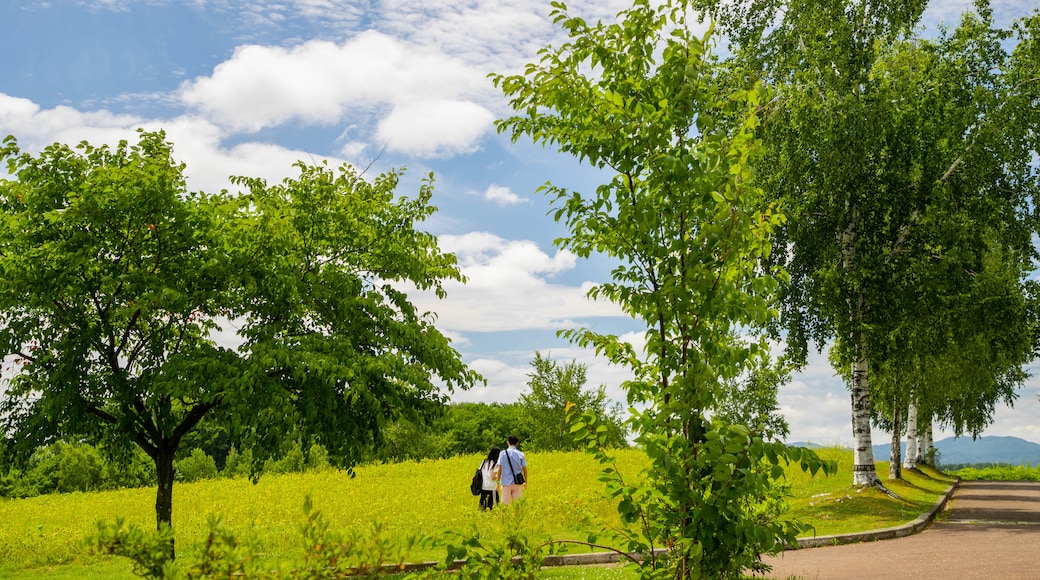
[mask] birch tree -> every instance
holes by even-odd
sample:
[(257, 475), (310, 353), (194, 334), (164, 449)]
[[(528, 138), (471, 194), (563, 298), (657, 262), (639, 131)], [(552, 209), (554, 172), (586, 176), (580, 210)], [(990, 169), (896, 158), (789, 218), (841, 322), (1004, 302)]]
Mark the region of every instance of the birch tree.
[[(938, 45), (922, 46), (913, 29), (925, 7), (924, 1), (881, 2), (776, 0), (772, 2), (694, 3), (719, 19), (733, 41), (734, 62), (744, 74), (760, 74), (778, 87), (775, 111), (763, 119), (766, 153), (757, 165), (760, 185), (782, 198), (791, 217), (774, 237), (781, 251), (774, 252), (792, 275), (783, 295), (784, 326), (793, 355), (803, 357), (809, 344), (834, 344), (832, 359), (845, 368), (850, 385), (855, 461), (853, 483), (859, 485), (878, 485), (870, 434), (872, 407), (870, 373), (887, 335), (906, 314), (907, 294), (915, 288), (913, 268), (932, 259), (968, 266), (957, 253), (997, 231), (1002, 245), (1014, 248), (1020, 256), (1032, 256), (1030, 235), (1036, 229), (1029, 213), (1036, 188), (1036, 172), (1029, 160), (1035, 153), (1036, 88), (1033, 50), (1008, 60), (999, 47), (1006, 34), (990, 28), (986, 3), (978, 3), (979, 17), (971, 17)], [(1032, 46), (1035, 24), (1026, 23), (1019, 31), (1025, 46)], [(941, 233), (941, 226), (952, 226), (950, 233)]]
[[(885, 425), (894, 428), (892, 465), (898, 464), (898, 425), (908, 405), (926, 400), (933, 416), (945, 427), (977, 436), (991, 421), (996, 404), (1012, 404), (1027, 375), (1023, 371), (1036, 349), (1036, 283), (1028, 280), (1037, 253), (1031, 241), (1038, 223), (1030, 212), (1037, 192), (1036, 168), (1028, 162), (1036, 150), (1035, 132), (1037, 95), (1036, 18), (1020, 21), (1008, 31), (994, 29), (983, 4), (979, 14), (966, 14), (960, 26), (932, 41), (918, 39), (886, 47), (889, 63), (907, 62), (917, 70), (921, 88), (906, 94), (927, 96), (918, 110), (915, 133), (901, 139), (930, 154), (919, 156), (923, 165), (936, 164), (940, 173), (927, 212), (914, 226), (926, 249), (916, 257), (904, 255), (903, 291), (890, 295), (889, 301), (898, 303), (900, 318), (888, 332), (878, 356), (884, 357), (890, 376), (882, 400), (890, 403)], [(914, 386), (911, 392), (898, 392), (903, 384)], [(1006, 53), (1003, 44), (1015, 45), (1014, 53)]]

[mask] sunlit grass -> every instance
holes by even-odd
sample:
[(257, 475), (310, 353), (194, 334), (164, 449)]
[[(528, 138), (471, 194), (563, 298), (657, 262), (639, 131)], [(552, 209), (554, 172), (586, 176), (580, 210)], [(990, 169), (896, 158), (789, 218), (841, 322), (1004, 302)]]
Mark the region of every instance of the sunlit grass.
[(919, 471), (903, 471), (903, 480), (887, 480), (889, 462), (876, 462), (876, 468), (883, 484), (902, 500), (895, 499), (876, 488), (859, 488), (851, 485), (853, 457), (850, 449), (828, 448), (816, 450), (822, 458), (838, 462), (838, 474), (831, 477), (812, 477), (797, 470), (788, 470), (789, 481), (792, 485), (790, 504), (792, 517), (815, 526), (815, 536), (866, 531), (894, 526), (912, 521), (930, 508), (955, 480), (952, 476), (946, 475), (926, 467)]
[[(366, 534), (377, 521), (390, 537), (403, 538), (413, 534), (435, 536), (447, 529), (493, 531), (496, 518), (477, 509), (477, 499), (468, 492), (469, 479), (482, 457), (477, 455), (441, 460), (358, 467), (355, 478), (339, 471), (265, 476), (256, 485), (242, 479), (223, 479), (175, 485), (173, 516), (179, 554), (200, 543), (208, 531), (208, 515), (219, 515), (236, 534), (257, 539), (268, 559), (299, 555), (304, 502), (308, 495), (333, 529)], [(83, 541), (96, 530), (96, 521), (120, 518), (148, 528), (154, 526), (154, 488), (81, 494), (63, 494), (0, 502), (0, 578), (131, 578), (129, 564), (123, 559), (90, 555)], [(850, 485), (852, 454), (848, 449), (820, 449), (821, 456), (838, 461), (838, 475), (809, 477), (796, 468), (789, 468), (791, 516), (816, 526), (816, 533), (822, 535), (887, 527), (911, 521), (933, 504), (952, 480), (932, 471), (905, 474), (906, 480), (887, 484), (904, 502), (874, 490), (860, 491)], [(601, 467), (589, 456), (581, 453), (532, 453), (528, 455), (531, 479), (524, 507), (524, 523), (528, 533), (562, 539), (583, 539), (590, 515), (617, 525), (617, 513), (597, 479)], [(635, 477), (648, 461), (638, 450), (625, 450), (617, 453), (620, 470)], [(558, 578), (623, 578), (621, 571), (598, 567), (585, 573), (554, 571)], [(444, 551), (424, 547), (407, 555), (411, 561), (441, 560)], [(879, 474), (887, 474), (887, 463), (878, 463)]]
[(995, 465), (978, 468), (967, 467), (957, 470), (951, 473), (965, 480), (988, 480), (1011, 481), (1040, 481), (1040, 466), (1022, 465), (1013, 466), (1007, 465)]

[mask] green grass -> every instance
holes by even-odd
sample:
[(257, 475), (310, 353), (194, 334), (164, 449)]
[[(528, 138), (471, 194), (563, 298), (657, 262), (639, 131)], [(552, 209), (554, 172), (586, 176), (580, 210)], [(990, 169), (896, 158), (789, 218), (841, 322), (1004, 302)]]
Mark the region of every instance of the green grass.
[(1040, 466), (1022, 465), (1015, 466), (1005, 465), (992, 465), (983, 467), (965, 467), (952, 472), (952, 474), (966, 480), (1030, 481), (1040, 481)]
[[(200, 543), (208, 531), (208, 515), (218, 514), (236, 534), (257, 539), (267, 557), (274, 559), (298, 555), (302, 548), (300, 526), (304, 519), (302, 507), (307, 496), (335, 530), (370, 534), (373, 522), (381, 522), (385, 533), (397, 539), (416, 533), (435, 535), (446, 529), (471, 530), (493, 535), (503, 518), (477, 511), (477, 499), (468, 492), (468, 480), (482, 457), (474, 456), (442, 460), (359, 467), (354, 478), (336, 471), (266, 476), (255, 485), (245, 480), (214, 480), (174, 486), (174, 519), (179, 554), (185, 554)], [(91, 555), (83, 544), (99, 520), (112, 521), (119, 517), (147, 528), (154, 527), (154, 488), (83, 494), (79, 493), (0, 501), (0, 579), (133, 578), (126, 559)], [(860, 491), (850, 486), (852, 455), (848, 449), (822, 449), (820, 454), (839, 463), (839, 473), (831, 478), (810, 477), (795, 469), (790, 470), (792, 516), (814, 525), (820, 535), (876, 529), (908, 522), (930, 507), (953, 480), (935, 472), (905, 473), (906, 480), (887, 484), (906, 501), (896, 500), (875, 490)], [(589, 456), (578, 453), (531, 453), (529, 458), (531, 479), (523, 511), (523, 525), (530, 534), (578, 540), (589, 527), (589, 516), (617, 524), (615, 507), (605, 500), (597, 476), (600, 468)], [(547, 570), (548, 578), (625, 578), (624, 572), (613, 567)], [(645, 456), (633, 449), (617, 454), (622, 472), (635, 475), (646, 463)], [(427, 547), (407, 554), (410, 561), (441, 560), (444, 552)], [(887, 463), (878, 463), (879, 473), (887, 473)]]
[(861, 489), (851, 486), (853, 455), (849, 449), (821, 449), (817, 452), (825, 459), (838, 461), (838, 474), (830, 478), (816, 477), (812, 478), (800, 471), (788, 472), (788, 478), (791, 484), (791, 517), (815, 526), (815, 535), (826, 535), (859, 532), (895, 526), (912, 521), (930, 508), (955, 480), (953, 476), (940, 473), (927, 467), (919, 471), (903, 471), (903, 480), (887, 481), (889, 462), (877, 462), (876, 468), (886, 487), (905, 501), (896, 500), (876, 488)]

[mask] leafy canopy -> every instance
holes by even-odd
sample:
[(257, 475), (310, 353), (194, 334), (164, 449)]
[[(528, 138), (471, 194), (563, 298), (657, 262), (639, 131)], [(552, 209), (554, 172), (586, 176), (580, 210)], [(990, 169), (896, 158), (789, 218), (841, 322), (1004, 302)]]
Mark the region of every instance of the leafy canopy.
[[(628, 484), (600, 447), (605, 426), (591, 413), (572, 413), (572, 431), (607, 465), (602, 477), (626, 524), (633, 526), (618, 537), (620, 552), (642, 551), (644, 577), (731, 577), (747, 567), (757, 567), (759, 553), (778, 550), (802, 528), (763, 512), (759, 507), (782, 472), (779, 463), (792, 458), (814, 472), (824, 466), (813, 453), (770, 442), (741, 425), (709, 422), (708, 416), (726, 382), (739, 376), (767, 351), (754, 335), (776, 314), (770, 304), (783, 272), (762, 267), (770, 251), (770, 233), (784, 220), (777, 207), (767, 204), (762, 191), (750, 185), (750, 162), (757, 150), (758, 107), (770, 97), (759, 84), (727, 89), (709, 52), (710, 34), (701, 39), (689, 28), (684, 2), (667, 2), (659, 6), (638, 0), (613, 23), (589, 23), (568, 14), (565, 4), (553, 2), (552, 18), (570, 37), (564, 45), (542, 49), (539, 63), (528, 65), (521, 76), (492, 76), (518, 114), (498, 122), (499, 130), (554, 146), (612, 174), (610, 181), (589, 192), (569, 191), (549, 183), (542, 188), (553, 199), (555, 219), (566, 224), (570, 233), (555, 242), (583, 257), (602, 252), (618, 261), (610, 280), (591, 289), (590, 296), (609, 299), (646, 325), (646, 346), (642, 352), (620, 338), (586, 329), (564, 331), (563, 335), (632, 370), (634, 379), (626, 383), (633, 432), (652, 462), (644, 484)], [(668, 547), (667, 557), (655, 555), (655, 547)]]
[(417, 417), (442, 404), (447, 392), (479, 381), (435, 326), (433, 314), (417, 311), (407, 298), (408, 288), (432, 289), (443, 297), (443, 280), (463, 280), (452, 255), (440, 252), (435, 237), (416, 228), (431, 214), (432, 178), (425, 180), (416, 196), (395, 198), (400, 172), (392, 171), (367, 181), (352, 167), (298, 164), (299, 175), (274, 185), (253, 178), (232, 179), (246, 190), (240, 194), (187, 192), (183, 165), (176, 162), (163, 132), (140, 132), (139, 142), (112, 147), (51, 145), (36, 156), (21, 152), (11, 136), (0, 152), (13, 178), (0, 181), (0, 351), (16, 354), (20, 370), (4, 393), (1, 411), (5, 429), (24, 453), (57, 439), (86, 437), (105, 442), (107, 450), (136, 444), (154, 460), (157, 472), (157, 521), (170, 523), (174, 453), (205, 416), (226, 425), (237, 443), (253, 450), (255, 465), (281, 450), (283, 439), (300, 437), (304, 443), (321, 442), (336, 465), (351, 467), (380, 439), (383, 427), (400, 417)]

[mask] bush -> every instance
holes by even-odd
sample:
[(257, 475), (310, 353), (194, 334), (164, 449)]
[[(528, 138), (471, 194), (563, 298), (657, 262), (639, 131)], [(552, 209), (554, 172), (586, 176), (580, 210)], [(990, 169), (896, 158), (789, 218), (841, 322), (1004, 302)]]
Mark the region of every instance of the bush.
[(153, 460), (142, 450), (135, 446), (124, 452), (107, 457), (103, 471), (104, 489), (113, 489), (147, 487), (156, 485), (157, 481), (156, 469)]
[(104, 466), (104, 462), (99, 452), (92, 446), (85, 444), (58, 444), (59, 449), (56, 488), (58, 492), (93, 491), (102, 488)]
[(1040, 481), (1040, 466), (1022, 465), (1015, 466), (1005, 465), (989, 465), (985, 466), (965, 467), (950, 473), (965, 480), (1006, 481)]
[(306, 468), (310, 471), (319, 471), (327, 469), (330, 467), (328, 452), (326, 447), (316, 443), (311, 445), (307, 453)]
[[(392, 537), (377, 523), (366, 533), (352, 532), (344, 533), (333, 529), (319, 511), (313, 510), (309, 497), (304, 506), (306, 520), (301, 526), (303, 545), (298, 555), (282, 557), (275, 563), (258, 558), (259, 544), (252, 538), (242, 538), (226, 526), (220, 518), (211, 515), (208, 521), (209, 533), (203, 544), (204, 548), (184, 551), (174, 560), (169, 556), (174, 533), (165, 523), (158, 531), (139, 527), (120, 519), (113, 523), (99, 522), (97, 532), (88, 539), (95, 552), (130, 558), (135, 574), (147, 578), (202, 578), (263, 577), (272, 579), (323, 578), (384, 578), (390, 572), (402, 572), (393, 576), (402, 580), (421, 580), (444, 577), (447, 564), (460, 560), (464, 563), (456, 575), (467, 579), (532, 580), (538, 577), (548, 546), (544, 539), (535, 539), (522, 531), (520, 509), (511, 510), (502, 519), (500, 532), (485, 537), (475, 530), (450, 532), (444, 542), (421, 536), (410, 536), (403, 542)], [(416, 546), (443, 546), (447, 552), (442, 564), (434, 568), (405, 572), (403, 563), (409, 561), (409, 551)]]
[(279, 459), (269, 459), (264, 462), (263, 473), (267, 474), (280, 473), (300, 473), (305, 471), (306, 463), (306, 458), (299, 443), (294, 443), (285, 454)]
[(215, 460), (199, 448), (194, 448), (188, 458), (180, 460), (174, 462), (175, 476), (176, 481), (185, 482), (192, 482), (207, 479), (217, 478), (218, 472)]
[(229, 478), (244, 477), (248, 477), (250, 473), (250, 467), (252, 463), (252, 451), (247, 449), (244, 453), (240, 453), (238, 449), (233, 447), (228, 454), (224, 468), (221, 472), (222, 476)]

